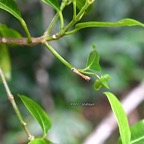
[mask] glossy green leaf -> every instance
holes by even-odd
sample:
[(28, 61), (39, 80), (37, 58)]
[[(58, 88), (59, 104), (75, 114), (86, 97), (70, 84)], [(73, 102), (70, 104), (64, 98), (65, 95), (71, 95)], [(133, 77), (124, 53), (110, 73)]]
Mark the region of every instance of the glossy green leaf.
[(42, 0), (43, 2), (49, 5), (55, 9), (57, 11), (61, 10), (60, 9), (59, 5), (57, 0)]
[(18, 19), (22, 25), (28, 37), (28, 41), (31, 41), (31, 38), (30, 33), (27, 26), (25, 22), (21, 16), (21, 13), (15, 1), (13, 0), (0, 0), (0, 8), (8, 12)]
[(106, 74), (104, 75), (102, 75), (100, 79), (101, 82), (103, 87), (105, 88), (109, 88), (108, 84), (107, 83), (110, 79), (111, 78), (110, 75)]
[[(86, 0), (76, 0), (76, 5), (79, 10), (83, 9), (82, 8), (85, 4)], [(86, 13), (90, 12), (93, 8), (93, 4), (91, 4), (86, 11)]]
[(4, 75), (8, 81), (11, 77), (11, 64), (8, 50), (7, 46), (4, 44), (0, 44), (0, 66), (4, 74)]
[(139, 144), (137, 143), (141, 144), (144, 143), (144, 120), (142, 120), (140, 121), (134, 125), (130, 127), (131, 133), (131, 144)]
[(41, 127), (43, 131), (44, 135), (45, 136), (50, 128), (51, 128), (51, 124), (52, 125), (50, 120), (48, 116), (44, 110), (40, 107), (41, 106), (36, 103), (36, 102), (29, 98), (25, 96), (21, 96), (20, 94), (20, 97), (22, 101), (26, 107), (35, 119), (37, 120)]
[(75, 29), (78, 30), (85, 28), (92, 27), (113, 27), (128, 26), (140, 26), (144, 27), (144, 24), (140, 22), (133, 19), (125, 18), (127, 19), (123, 19), (119, 21), (115, 22), (96, 22), (98, 21), (85, 22), (76, 24)]
[(99, 62), (100, 58), (100, 57), (97, 51), (96, 50), (95, 48), (89, 55), (89, 58), (88, 56), (86, 67), (88, 67), (88, 68), (96, 71), (100, 71), (101, 69)]
[[(142, 120), (138, 122), (137, 123), (130, 127), (131, 135), (131, 140), (130, 144), (143, 144), (144, 142), (144, 120)], [(122, 144), (121, 139), (119, 139), (118, 144)]]
[(104, 75), (103, 75), (95, 81), (94, 85), (94, 89), (97, 90), (98, 90), (102, 87), (107, 88), (108, 90), (109, 87), (107, 83), (110, 79), (111, 78), (110, 75), (106, 74)]
[(94, 84), (94, 88), (95, 90), (99, 90), (102, 86), (102, 84), (100, 80), (98, 79), (97, 79)]
[(48, 140), (44, 138), (37, 138), (33, 140), (28, 143), (29, 144), (51, 144), (53, 143)]
[(21, 19), (21, 14), (19, 9), (15, 1), (13, 0), (0, 0), (0, 8), (8, 12), (14, 16), (21, 21), (22, 17)]
[(0, 24), (0, 36), (7, 37), (16, 38), (20, 38), (21, 36), (18, 32), (13, 29), (9, 28), (5, 25), (4, 24)]
[(109, 92), (105, 92), (104, 94), (106, 95), (110, 103), (112, 109), (116, 117), (119, 128), (120, 136), (121, 136), (122, 144), (130, 144), (131, 134), (129, 126), (127, 117), (125, 112), (121, 104), (117, 98), (116, 97), (116, 96)]

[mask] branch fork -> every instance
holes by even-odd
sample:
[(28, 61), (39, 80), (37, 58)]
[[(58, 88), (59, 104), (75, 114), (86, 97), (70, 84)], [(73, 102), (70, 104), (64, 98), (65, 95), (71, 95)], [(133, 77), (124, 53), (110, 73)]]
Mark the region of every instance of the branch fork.
[(88, 76), (83, 74), (76, 69), (77, 68), (74, 68), (70, 69), (75, 73), (80, 76), (87, 81), (90, 81), (91, 78)]

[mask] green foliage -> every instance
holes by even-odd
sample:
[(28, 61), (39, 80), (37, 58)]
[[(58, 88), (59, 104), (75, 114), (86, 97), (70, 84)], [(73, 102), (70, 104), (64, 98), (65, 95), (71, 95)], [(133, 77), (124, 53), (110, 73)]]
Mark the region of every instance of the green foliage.
[(28, 37), (28, 41), (29, 43), (31, 41), (31, 37), (29, 31), (25, 22), (21, 15), (21, 13), (15, 1), (13, 0), (5, 0), (7, 1), (3, 0), (0, 0), (0, 8), (8, 12), (19, 20), (23, 27)]
[[(130, 144), (143, 144), (144, 140), (144, 133), (143, 135), (144, 129), (144, 120), (142, 120), (138, 122), (137, 123), (130, 127), (131, 135), (131, 140)], [(121, 139), (119, 139), (118, 144), (122, 144)]]
[(48, 140), (44, 138), (37, 138), (33, 140), (28, 143), (29, 144), (51, 144), (53, 143)]
[(41, 127), (43, 131), (44, 135), (44, 137), (45, 137), (48, 131), (51, 127), (51, 122), (47, 114), (46, 113), (36, 102), (29, 98), (28, 97), (19, 95), (22, 101), (28, 110), (31, 114), (37, 121)]
[(0, 0), (0, 8), (8, 12), (18, 19), (18, 20), (22, 21), (21, 13), (18, 7), (17, 6), (16, 2), (13, 0)]
[(4, 44), (0, 44), (0, 67), (3, 71), (5, 75), (6, 79), (10, 80), (11, 76), (11, 64), (8, 50), (7, 46)]
[(21, 36), (21, 34), (15, 30), (7, 27), (6, 25), (2, 24), (0, 24), (0, 36), (7, 37), (16, 38), (20, 38)]
[(137, 20), (126, 18), (128, 19), (123, 19), (117, 22), (95, 22), (97, 21), (91, 22), (85, 22), (76, 24), (75, 29), (78, 30), (85, 28), (92, 27), (113, 27), (128, 26), (140, 26), (144, 27), (144, 24), (139, 22), (140, 21), (135, 21)]
[(48, 4), (55, 9), (55, 10), (60, 11), (60, 8), (57, 0), (41, 0), (45, 3)]
[(110, 79), (111, 78), (110, 75), (106, 74), (104, 75), (100, 76), (102, 77), (97, 77), (99, 78), (95, 81), (94, 85), (94, 89), (97, 90), (98, 90), (102, 87), (109, 89), (109, 87), (107, 83)]
[(131, 134), (129, 126), (127, 117), (125, 112), (121, 104), (117, 98), (113, 94), (109, 92), (105, 92), (104, 94), (106, 95), (111, 105), (113, 111), (116, 117), (119, 128), (120, 136), (121, 136), (122, 144), (130, 144), (131, 136)]
[[(79, 10), (81, 10), (84, 5), (85, 5), (86, 1), (87, 0), (76, 0), (76, 5)], [(86, 11), (88, 14), (93, 8), (93, 4), (91, 4)]]
[(101, 69), (99, 62), (100, 58), (100, 57), (97, 51), (96, 50), (95, 48), (89, 55), (86, 65), (86, 69), (90, 69), (96, 71), (100, 71)]
[[(49, 5), (57, 11), (56, 15), (50, 24), (48, 30), (48, 35), (43, 35), (37, 39), (31, 38), (30, 33), (18, 7), (14, 0), (0, 0), (0, 8), (8, 12), (19, 20), (27, 34), (27, 41), (21, 37), (19, 33), (14, 30), (10, 29), (4, 25), (0, 25), (0, 35), (3, 37), (14, 38), (17, 40), (24, 40), (26, 46), (31, 46), (35, 45), (35, 41), (43, 39), (37, 44), (42, 44), (47, 47), (52, 54), (57, 58), (66, 66), (72, 70), (74, 67), (68, 62), (57, 52), (55, 50), (48, 42), (52, 40), (56, 40), (66, 35), (72, 34), (80, 30), (85, 28), (106, 27), (136, 26), (144, 27), (144, 24), (143, 24), (136, 20), (127, 18), (116, 22), (104, 22), (94, 21), (78, 22), (82, 19), (86, 12), (88, 12), (92, 9), (94, 0), (73, 0), (71, 1), (63, 0), (60, 7), (57, 0), (41, 0), (45, 3)], [(122, 142), (124, 144), (130, 144), (130, 133), (132, 134), (132, 138), (131, 143), (142, 142), (143, 140), (143, 134), (138, 131), (143, 125), (141, 122), (132, 127), (130, 132), (127, 118), (125, 113), (120, 103), (115, 96), (111, 93), (105, 92), (106, 96), (107, 96), (110, 103), (113, 111), (117, 119)], [(102, 69), (99, 63), (100, 57), (95, 47), (94, 50), (89, 54), (86, 65), (86, 68), (82, 69), (76, 69), (75, 73), (81, 76), (86, 80), (92, 75), (97, 78), (94, 84), (94, 89), (98, 90), (102, 87), (109, 88), (108, 83), (109, 78), (110, 80), (110, 75), (106, 74), (102, 74), (100, 77), (97, 73)], [(49, 118), (44, 110), (35, 102), (31, 99), (24, 96), (20, 96), (20, 97), (24, 104), (32, 115), (38, 122), (42, 129), (45, 137), (51, 127), (51, 123)], [(133, 65), (133, 59), (126, 56), (122, 57), (119, 55), (110, 55), (115, 51), (114, 49), (110, 50), (107, 46), (109, 42), (110, 43), (114, 41), (114, 37), (106, 37), (106, 35), (101, 35), (101, 31), (97, 37), (102, 39), (102, 43), (105, 43), (105, 49), (109, 49), (109, 53), (106, 52), (105, 56), (104, 56), (106, 60), (109, 60), (118, 67), (122, 67), (123, 73), (122, 77), (126, 76), (133, 70), (129, 69), (127, 65)], [(7, 46), (3, 44), (0, 44), (0, 66), (8, 79), (10, 76), (11, 68), (8, 50)], [(62, 77), (59, 82), (52, 80), (56, 88), (58, 84), (66, 91), (67, 89), (67, 95), (72, 95), (71, 100), (74, 96), (71, 94), (69, 94), (69, 91), (74, 91), (78, 95), (79, 90), (79, 86), (72, 81), (66, 80), (66, 85), (71, 87), (65, 87), (62, 83), (65, 79), (61, 76), (59, 72), (59, 68), (55, 65), (56, 72)], [(63, 11), (65, 7), (70, 4), (74, 5), (73, 6), (73, 17), (71, 21), (66, 24), (63, 18)], [(49, 144), (52, 143), (44, 138), (37, 138), (29, 142), (29, 144)], [(59, 21), (56, 20), (60, 20), (60, 31), (53, 35), (50, 35), (50, 33)], [(124, 41), (118, 42), (115, 46), (121, 46)], [(125, 46), (124, 49), (120, 48), (123, 52), (127, 54)], [(78, 53), (78, 61), (82, 61), (82, 56), (81, 58)], [(67, 117), (60, 122), (65, 124)], [(87, 54), (89, 53), (86, 49), (81, 51)], [(72, 122), (67, 124), (69, 125), (73, 123), (73, 119), (69, 117)], [(85, 45), (88, 41), (81, 41)], [(76, 6), (79, 11), (79, 13), (76, 12)], [(91, 36), (96, 37), (93, 35), (88, 35), (91, 40)], [(73, 47), (76, 47), (77, 43), (74, 43)], [(135, 73), (139, 72), (141, 76), (141, 70), (139, 70)], [(73, 140), (73, 143), (79, 143), (75, 140)], [(68, 133), (71, 135), (76, 133), (76, 130), (72, 134)], [(130, 73), (131, 77), (135, 74)], [(143, 39), (143, 34), (141, 34), (141, 38)], [(1, 39), (2, 42), (7, 39)], [(79, 47), (75, 52), (79, 51)], [(134, 51), (134, 58), (136, 54)], [(22, 39), (17, 39), (15, 38), (20, 38)], [(60, 95), (58, 90), (58, 95)], [(88, 93), (91, 91), (89, 89)], [(64, 143), (64, 140), (61, 142)], [(22, 45), (21, 43), (18, 45)], [(56, 73), (54, 77), (56, 77)], [(83, 35), (86, 36), (87, 34)], [(144, 40), (142, 39), (141, 42)], [(67, 84), (68, 81), (70, 82)], [(72, 129), (73, 127), (69, 128)], [(63, 133), (66, 134), (67, 132)], [(64, 126), (61, 127), (64, 128)], [(143, 131), (143, 129), (140, 130)]]

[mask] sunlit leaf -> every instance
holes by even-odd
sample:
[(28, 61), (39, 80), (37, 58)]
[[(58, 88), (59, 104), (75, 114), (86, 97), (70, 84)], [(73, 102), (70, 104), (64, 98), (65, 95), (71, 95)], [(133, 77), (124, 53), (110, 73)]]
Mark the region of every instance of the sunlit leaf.
[(98, 79), (97, 79), (94, 84), (94, 88), (95, 90), (99, 90), (102, 86), (102, 84), (100, 80)]
[(48, 116), (45, 111), (41, 108), (39, 104), (36, 103), (36, 102), (29, 98), (25, 96), (21, 96), (20, 94), (20, 97), (22, 101), (26, 107), (35, 119), (37, 120), (41, 127), (43, 131), (44, 135), (45, 136), (50, 128), (51, 128), (51, 124), (52, 125), (50, 120)]
[(110, 79), (111, 78), (110, 75), (106, 74), (104, 75), (103, 75), (95, 81), (94, 85), (94, 89), (97, 90), (98, 90), (102, 87), (107, 88), (108, 90), (109, 87), (107, 83)]
[(24, 20), (21, 15), (21, 13), (15, 1), (13, 0), (0, 0), (0, 8), (8, 12), (18, 19), (22, 25), (28, 37), (28, 41), (31, 41), (31, 37), (27, 26)]
[(100, 79), (101, 82), (103, 87), (105, 88), (109, 88), (108, 84), (107, 83), (110, 79), (111, 78), (110, 75), (106, 74), (104, 75), (102, 75)]
[(131, 134), (129, 126), (127, 117), (125, 112), (121, 104), (117, 98), (116, 97), (116, 96), (109, 92), (105, 92), (104, 94), (106, 95), (110, 103), (112, 109), (116, 117), (119, 128), (120, 136), (121, 136), (122, 144), (130, 144)]
[(4, 74), (5, 77), (7, 77), (5, 78), (9, 80), (11, 77), (11, 64), (8, 50), (7, 46), (4, 44), (0, 44), (0, 66)]
[(75, 29), (78, 30), (85, 28), (92, 27), (113, 27), (128, 26), (140, 26), (144, 27), (144, 24), (136, 20), (127, 18), (126, 19), (122, 19), (122, 20), (115, 22), (96, 22), (98, 21), (85, 22), (76, 24)]
[(0, 36), (6, 37), (17, 38), (21, 37), (21, 36), (16, 30), (9, 28), (5, 25), (4, 24), (0, 24)]
[(86, 66), (87, 67), (90, 69), (97, 71), (100, 71), (101, 69), (99, 62), (100, 58), (100, 57), (97, 51), (96, 50), (95, 48), (89, 55)]
[(43, 2), (49, 5), (55, 9), (55, 10), (59, 11), (60, 9), (59, 5), (57, 0), (42, 0)]
[(29, 144), (51, 144), (53, 143), (48, 140), (44, 138), (37, 138), (33, 140), (28, 143)]
[[(144, 120), (142, 120), (138, 122), (137, 123), (130, 127), (131, 135), (131, 143), (129, 144), (143, 144), (144, 142)], [(118, 144), (122, 144), (121, 139), (118, 141)]]
[(21, 21), (22, 17), (21, 19), (21, 14), (19, 9), (15, 1), (13, 0), (0, 0), (0, 8), (8, 12), (14, 16)]

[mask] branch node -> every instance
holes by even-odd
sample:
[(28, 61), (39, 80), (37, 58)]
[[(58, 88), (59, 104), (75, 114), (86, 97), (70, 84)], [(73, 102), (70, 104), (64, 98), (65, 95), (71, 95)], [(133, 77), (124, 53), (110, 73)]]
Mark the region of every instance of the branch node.
[(80, 76), (87, 81), (90, 81), (91, 78), (90, 77), (79, 72), (79, 71), (75, 68), (70, 69), (75, 73)]

